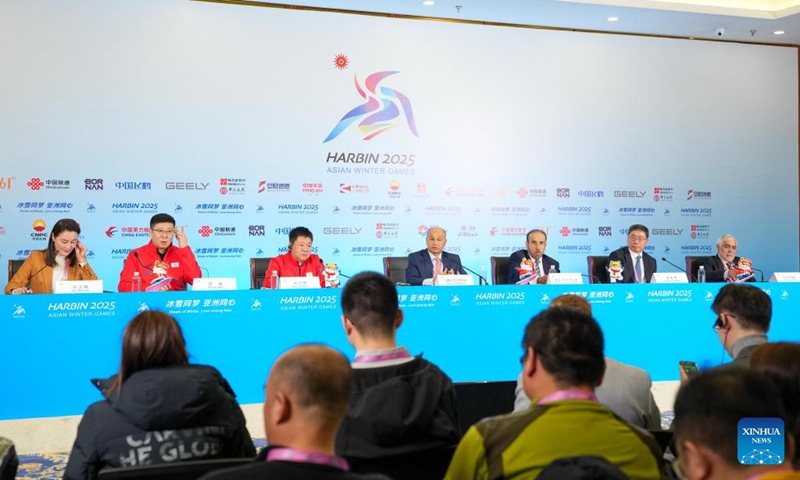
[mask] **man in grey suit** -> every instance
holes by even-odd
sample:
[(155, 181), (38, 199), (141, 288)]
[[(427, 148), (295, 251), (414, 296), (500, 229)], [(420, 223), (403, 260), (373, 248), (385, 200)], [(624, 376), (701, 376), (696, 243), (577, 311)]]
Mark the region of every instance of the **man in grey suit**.
[[(633, 425), (648, 429), (660, 430), (660, 412), (650, 389), (652, 383), (648, 373), (642, 369), (605, 357), (606, 368), (602, 384), (594, 391), (600, 403), (611, 410), (621, 418)], [(574, 308), (591, 315), (591, 305), (584, 297), (572, 294), (566, 294), (555, 298), (550, 302), (550, 307), (561, 307)], [(517, 382), (514, 412), (527, 409), (531, 402), (523, 390), (520, 375)]]

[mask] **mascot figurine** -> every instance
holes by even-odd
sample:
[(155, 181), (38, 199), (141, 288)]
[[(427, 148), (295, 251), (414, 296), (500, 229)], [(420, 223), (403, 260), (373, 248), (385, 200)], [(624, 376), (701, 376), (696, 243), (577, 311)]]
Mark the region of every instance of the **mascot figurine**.
[(754, 276), (754, 271), (752, 267), (752, 263), (749, 259), (741, 257), (737, 265), (733, 265), (733, 269), (736, 273), (736, 277), (729, 277), (729, 282), (739, 283), (740, 282), (745, 282)]
[(340, 281), (338, 277), (338, 267), (336, 263), (325, 263), (323, 273), (325, 277), (325, 284), (326, 288), (338, 288), (340, 284)]
[(516, 282), (517, 285), (521, 285), (533, 283), (536, 283), (537, 275), (532, 260), (527, 258), (523, 258), (519, 265), (516, 269), (520, 276), (520, 280)]
[(610, 261), (606, 269), (609, 274), (610, 283), (615, 283), (622, 281), (622, 272), (625, 271), (621, 261)]

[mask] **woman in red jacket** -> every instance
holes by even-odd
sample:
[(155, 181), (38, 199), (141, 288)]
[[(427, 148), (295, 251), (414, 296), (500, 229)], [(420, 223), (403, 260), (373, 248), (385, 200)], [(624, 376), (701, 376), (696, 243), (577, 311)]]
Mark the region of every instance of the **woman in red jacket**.
[(288, 253), (272, 258), (266, 271), (263, 286), (265, 288), (275, 288), (272, 284), (272, 275), (276, 270), (278, 277), (301, 277), (309, 275), (318, 277), (321, 287), (325, 288), (324, 266), (319, 256), (312, 253), (313, 234), (308, 228), (300, 226), (291, 230), (289, 234), (289, 248)]

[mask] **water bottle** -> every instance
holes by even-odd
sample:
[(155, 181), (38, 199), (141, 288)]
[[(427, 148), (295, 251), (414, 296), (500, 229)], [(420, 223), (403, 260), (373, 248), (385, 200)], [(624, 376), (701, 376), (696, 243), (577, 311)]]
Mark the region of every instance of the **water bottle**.
[(548, 275), (556, 274), (557, 273), (556, 270), (555, 265), (551, 265), (549, 270)]
[(278, 289), (279, 287), (279, 279), (278, 272), (277, 270), (273, 270), (271, 274), (271, 288), (274, 289)]
[(700, 283), (706, 283), (706, 272), (703, 265), (700, 265), (697, 274), (697, 282)]
[(138, 271), (137, 271), (133, 273), (132, 284), (132, 292), (141, 292), (141, 279), (140, 275)]
[[(479, 281), (479, 285), (483, 283), (486, 278), (486, 274), (487, 274), (485, 265), (481, 265), (479, 269), (480, 275)], [(486, 280), (487, 286), (488, 284), (488, 280)]]

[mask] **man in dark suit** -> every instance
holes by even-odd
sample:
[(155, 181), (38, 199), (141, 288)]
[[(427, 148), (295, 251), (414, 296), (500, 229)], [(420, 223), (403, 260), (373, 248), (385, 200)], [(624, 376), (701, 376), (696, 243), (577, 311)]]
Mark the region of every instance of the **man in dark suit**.
[[(738, 264), (741, 257), (735, 255), (738, 247), (738, 242), (734, 236), (728, 234), (720, 237), (717, 242), (716, 247), (718, 254), (699, 261), (697, 266), (703, 265), (706, 273), (706, 282), (720, 282), (733, 281), (729, 278), (737, 279), (738, 271), (733, 267)], [(746, 281), (751, 282), (755, 281), (755, 277), (750, 277)]]
[(552, 258), (544, 254), (547, 242), (547, 234), (542, 230), (538, 229), (534, 229), (529, 231), (526, 237), (525, 249), (514, 252), (509, 258), (508, 277), (508, 284), (516, 284), (520, 279), (520, 274), (517, 269), (521, 264), (524, 259), (532, 260), (537, 277), (536, 282), (541, 284), (547, 282), (547, 275), (550, 271), (551, 267), (554, 267), (556, 272), (560, 274), (560, 268), (559, 263)]
[(431, 227), (426, 234), (426, 242), (427, 248), (413, 253), (408, 256), (408, 264), (405, 272), (406, 282), (412, 285), (422, 285), (424, 280), (433, 279), (436, 275), (455, 274), (465, 274), (459, 255), (443, 252), (447, 242), (445, 230), (439, 227)]
[(610, 271), (605, 283), (648, 283), (653, 275), (657, 270), (657, 264), (656, 259), (644, 252), (649, 239), (649, 230), (646, 226), (639, 224), (634, 224), (628, 228), (627, 246), (614, 251), (608, 256), (609, 264), (613, 261), (620, 261), (623, 268), (621, 274), (621, 278), (613, 278), (613, 274)]

